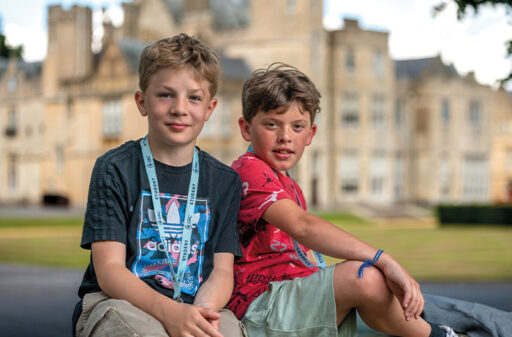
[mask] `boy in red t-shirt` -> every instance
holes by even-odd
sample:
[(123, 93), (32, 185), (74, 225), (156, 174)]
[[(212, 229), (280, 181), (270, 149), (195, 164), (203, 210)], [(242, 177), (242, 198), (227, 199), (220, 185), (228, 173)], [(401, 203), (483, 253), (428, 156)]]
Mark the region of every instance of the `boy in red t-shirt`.
[[(239, 230), (243, 256), (235, 265), (235, 289), (227, 306), (244, 322), (250, 337), (266, 336), (355, 336), (355, 308), (366, 323), (374, 329), (391, 335), (423, 337), (432, 336), (456, 336), (451, 329), (430, 324), (421, 318), (424, 302), (418, 283), (389, 255), (363, 242), (329, 222), (307, 212), (305, 200), (299, 187), (287, 173), (299, 160), (306, 146), (311, 143), (317, 129), (313, 119), (318, 111), (320, 94), (308, 77), (293, 67), (279, 63), (253, 73), (244, 85), (242, 95), (243, 117), (238, 121), (243, 138), (251, 143), (249, 151), (237, 159), (231, 166), (240, 174), (243, 188), (239, 219)], [(312, 252), (306, 247), (346, 261), (327, 268), (319, 268), (307, 258)], [(321, 254), (317, 260), (323, 265)]]

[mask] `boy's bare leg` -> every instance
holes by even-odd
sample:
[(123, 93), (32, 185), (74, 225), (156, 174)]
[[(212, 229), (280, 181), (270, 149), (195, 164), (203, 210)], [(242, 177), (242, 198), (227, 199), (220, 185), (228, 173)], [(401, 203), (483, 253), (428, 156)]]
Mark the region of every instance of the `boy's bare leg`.
[(406, 320), (403, 310), (397, 298), (392, 294), (387, 285), (383, 275), (376, 267), (370, 267), (365, 269), (363, 278), (358, 278), (357, 273), (361, 263), (357, 261), (347, 261), (337, 265), (334, 272), (333, 281), (337, 312), (338, 325), (353, 307), (357, 308), (358, 312), (361, 317), (372, 329), (392, 335), (400, 336), (429, 337), (431, 328), (429, 324), (421, 318)]

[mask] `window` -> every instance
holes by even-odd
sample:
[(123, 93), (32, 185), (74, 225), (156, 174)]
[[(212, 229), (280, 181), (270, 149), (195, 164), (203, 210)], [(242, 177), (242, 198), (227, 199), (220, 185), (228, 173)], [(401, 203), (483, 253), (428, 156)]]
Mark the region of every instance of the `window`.
[(217, 112), (220, 114), (220, 118), (221, 126), (220, 124), (221, 135), (223, 138), (227, 138), (231, 137), (232, 130), (231, 123), (231, 112), (230, 105), (228, 104), (221, 104), (219, 108), (221, 109)]
[(229, 104), (225, 104), (225, 99), (219, 96), (218, 104), (216, 108), (210, 117), (208, 121), (206, 121), (201, 132), (200, 137), (209, 138), (216, 137), (227, 138), (231, 137), (232, 133), (231, 120), (231, 108)]
[(381, 127), (384, 125), (385, 121), (385, 100), (383, 96), (381, 95), (374, 95), (372, 101), (372, 115), (371, 119), (372, 121), (372, 125), (377, 128)]
[(394, 190), (395, 198), (398, 200), (402, 199), (404, 196), (405, 168), (405, 163), (402, 154), (398, 153), (395, 158), (394, 169)]
[(106, 138), (117, 138), (121, 136), (122, 128), (122, 115), (121, 102), (117, 99), (112, 99), (104, 102), (103, 107), (103, 136)]
[(341, 179), (341, 188), (343, 196), (356, 195), (358, 191), (359, 163), (359, 158), (357, 150), (347, 150), (343, 152), (339, 162), (339, 172)]
[(442, 98), (441, 109), (441, 120), (442, 126), (446, 127), (449, 125), (451, 116), (450, 115), (450, 105), (448, 99), (444, 98), (443, 100)]
[(349, 73), (353, 73), (355, 70), (356, 65), (355, 62), (355, 56), (354, 51), (352, 48), (348, 48), (346, 52), (345, 65), (346, 71)]
[(468, 117), (469, 123), (472, 127), (477, 128), (481, 127), (482, 121), (481, 111), (479, 102), (475, 100), (472, 100), (469, 105), (469, 112)]
[(16, 75), (15, 77), (14, 75), (10, 77), (7, 84), (7, 89), (9, 93), (16, 91), (17, 87), (17, 82)]
[(373, 66), (374, 72), (377, 77), (381, 78), (384, 76), (385, 68), (384, 70), (385, 64), (384, 56), (383, 51), (379, 49), (374, 52), (373, 59)]
[(296, 9), (296, 0), (286, 0), (286, 11), (291, 14), (295, 13)]
[(487, 201), (488, 185), (488, 175), (487, 158), (482, 154), (467, 154), (464, 159), (463, 184), (463, 192), (464, 200), (469, 202), (480, 201)]
[(359, 120), (359, 105), (358, 98), (357, 94), (353, 93), (347, 93), (343, 96), (342, 103), (342, 114), (341, 119), (342, 125), (352, 127), (357, 127)]
[(17, 124), (18, 124), (17, 117), (17, 113), (16, 108), (12, 107), (8, 110), (7, 123), (5, 131), (6, 136), (7, 136), (11, 137), (16, 136), (18, 127)]
[(404, 100), (400, 98), (396, 100), (395, 111), (394, 117), (395, 125), (398, 127), (403, 126), (405, 119), (405, 104)]
[(451, 173), (450, 162), (448, 157), (443, 157), (442, 159), (441, 157), (441, 162), (439, 168), (439, 182), (440, 194), (441, 198), (445, 199), (446, 198), (450, 195), (451, 185)]
[(384, 154), (379, 152), (374, 154), (371, 160), (370, 167), (370, 191), (373, 196), (381, 196), (384, 192), (384, 188), (386, 172), (386, 159)]
[(64, 154), (64, 149), (63, 145), (57, 145), (55, 149), (56, 157), (56, 168), (58, 172), (62, 172), (64, 168), (65, 159)]
[(17, 159), (15, 154), (10, 154), (8, 157), (8, 166), (7, 170), (8, 176), (8, 187), (9, 191), (13, 192), (16, 191), (17, 183)]

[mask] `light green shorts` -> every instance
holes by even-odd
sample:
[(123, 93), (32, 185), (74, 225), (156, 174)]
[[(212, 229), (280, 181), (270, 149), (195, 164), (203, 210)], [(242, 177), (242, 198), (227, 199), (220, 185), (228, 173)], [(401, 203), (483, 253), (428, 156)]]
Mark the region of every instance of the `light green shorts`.
[(334, 265), (306, 277), (280, 282), (271, 282), (268, 290), (252, 302), (242, 320), (250, 337), (276, 337), (280, 336), (293, 337), (350, 337), (357, 336), (356, 327), (356, 313), (353, 309), (338, 328), (336, 324), (336, 314), (333, 284), (333, 277)]

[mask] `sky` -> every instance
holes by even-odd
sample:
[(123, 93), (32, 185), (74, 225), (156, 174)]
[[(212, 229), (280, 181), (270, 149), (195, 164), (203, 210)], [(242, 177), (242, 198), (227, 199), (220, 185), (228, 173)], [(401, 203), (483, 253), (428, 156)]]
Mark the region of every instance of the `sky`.
[[(324, 0), (324, 26), (329, 30), (343, 28), (343, 17), (358, 19), (362, 28), (389, 32), (389, 51), (392, 58), (396, 60), (427, 57), (441, 55), (443, 61), (448, 64), (452, 63), (462, 76), (473, 70), (476, 78), (481, 83), (496, 87), (498, 79), (506, 77), (512, 70), (512, 58), (506, 58), (505, 41), (512, 38), (512, 13), (508, 13), (502, 8), (483, 8), (476, 16), (471, 10), (465, 18), (459, 21), (456, 16), (456, 7), (451, 2), (444, 11), (434, 17), (431, 9), (443, 0)], [(46, 6), (60, 3), (64, 8), (69, 8), (72, 4), (89, 5), (94, 11), (93, 18), (96, 27), (93, 33), (93, 40), (99, 41), (102, 33), (101, 22), (101, 9), (105, 8), (115, 25), (121, 25), (123, 17), (120, 0), (20, 0), (18, 1), (2, 1), (0, 8), (1, 21), (0, 28), (5, 35), (9, 44), (15, 46), (22, 44), (24, 49), (24, 60), (29, 61), (39, 61), (45, 58), (47, 45), (46, 24)], [(512, 91), (512, 83), (508, 83), (507, 89)], [(97, 41), (92, 48), (99, 48)]]

